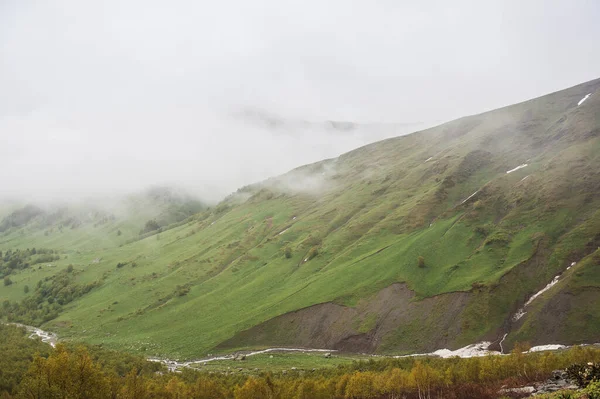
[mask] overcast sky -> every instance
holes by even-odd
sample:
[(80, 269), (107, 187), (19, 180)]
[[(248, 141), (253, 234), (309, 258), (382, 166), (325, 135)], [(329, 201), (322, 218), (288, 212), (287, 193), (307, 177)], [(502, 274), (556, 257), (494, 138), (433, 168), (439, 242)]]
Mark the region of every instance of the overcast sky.
[(426, 125), (503, 106), (600, 77), (600, 2), (596, 0), (441, 1), (353, 0), (158, 1), (0, 0), (0, 181), (3, 195), (32, 195), (43, 198), (136, 190), (151, 184), (174, 183), (188, 187), (213, 201), (243, 185), (284, 172), (299, 165), (333, 156), (398, 131), (370, 135), (369, 130), (336, 135), (317, 127), (306, 129), (270, 129), (237, 117), (241, 111), (256, 110), (288, 120), (421, 123)]

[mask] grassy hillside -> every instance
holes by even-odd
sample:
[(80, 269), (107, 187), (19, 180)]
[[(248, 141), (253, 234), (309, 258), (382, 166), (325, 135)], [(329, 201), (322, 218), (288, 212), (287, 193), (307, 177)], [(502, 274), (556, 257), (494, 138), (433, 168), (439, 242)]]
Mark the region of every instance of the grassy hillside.
[[(52, 268), (23, 268), (11, 274), (12, 285), (0, 286), (0, 300), (10, 300), (3, 312), (4, 318), (23, 318), (29, 313), (16, 303), (30, 297), (30, 309), (35, 307), (37, 320), (45, 314), (59, 314), (44, 326), (62, 336), (153, 355), (195, 358), (217, 350), (276, 345), (297, 345), (401, 353), (437, 349), (440, 345), (456, 347), (484, 339), (498, 340), (509, 331), (507, 344), (523, 339), (545, 344), (558, 338), (563, 343), (598, 340), (600, 330), (594, 327), (600, 313), (594, 305), (600, 298), (595, 241), (600, 231), (600, 79), (553, 94), (480, 115), (467, 117), (427, 130), (362, 147), (337, 158), (298, 168), (282, 176), (242, 188), (211, 210), (206, 210), (167, 230), (133, 241), (146, 215), (130, 227), (116, 219), (83, 232), (45, 234), (43, 226), (32, 224), (11, 228), (0, 237), (0, 250), (39, 246), (58, 249), (64, 254)], [(524, 318), (513, 324), (512, 313), (574, 261), (580, 263), (566, 273), (561, 283), (577, 295), (569, 295), (560, 284), (536, 300)], [(548, 319), (542, 305), (563, 292), (561, 318)], [(571, 334), (580, 320), (592, 320), (593, 325)], [(577, 104), (587, 93), (594, 93), (582, 105)], [(562, 331), (560, 335), (549, 334), (553, 327)], [(63, 305), (55, 305), (55, 297), (61, 297)], [(326, 320), (331, 328), (319, 329)], [(50, 279), (34, 290), (41, 279)]]

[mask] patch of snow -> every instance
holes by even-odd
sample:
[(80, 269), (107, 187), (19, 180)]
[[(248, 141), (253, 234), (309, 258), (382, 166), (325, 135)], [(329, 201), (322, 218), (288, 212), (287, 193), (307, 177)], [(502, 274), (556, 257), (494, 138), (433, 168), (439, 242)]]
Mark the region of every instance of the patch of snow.
[(463, 358), (467, 358), (501, 354), (500, 352), (488, 350), (488, 348), (492, 342), (484, 341), (479, 343), (469, 345), (458, 349), (453, 351), (448, 349), (440, 349), (430, 353), (416, 354), (396, 356), (392, 356), (395, 358), (414, 357), (427, 356), (435, 356), (443, 358), (459, 357)]
[(308, 258), (306, 258), (305, 257), (304, 262), (307, 262), (308, 260)]
[(430, 161), (430, 160), (434, 157), (430, 157), (423, 162), (426, 162)]
[(566, 270), (568, 270), (577, 264), (575, 263), (577, 262), (572, 262), (569, 267), (568, 266)]
[(211, 226), (215, 224), (214, 220), (210, 225), (211, 225)]
[(521, 182), (525, 180), (529, 177), (531, 176), (529, 175), (526, 176), (519, 181)]
[(560, 278), (560, 275), (556, 275), (551, 282), (547, 284), (544, 288), (535, 294), (525, 303), (525, 307), (532, 303), (533, 301), (534, 300), (542, 294), (547, 291), (551, 288), (556, 284), (557, 284)]
[(492, 342), (484, 341), (479, 343), (474, 344), (463, 347), (454, 351), (447, 349), (441, 349), (434, 352), (431, 354), (444, 358), (459, 357), (463, 358), (467, 358), (485, 356), (493, 354), (501, 354), (496, 351), (491, 351), (487, 349), (491, 344)]
[(577, 106), (579, 106), (590, 97), (592, 93), (589, 93), (581, 99), (578, 103)]
[(543, 345), (535, 346), (529, 349), (528, 353), (533, 352), (537, 352), (551, 350), (565, 349), (568, 347), (567, 346), (559, 344), (550, 344), (546, 345)]
[[(561, 275), (555, 276), (551, 282), (546, 285), (543, 289), (539, 291), (529, 298), (525, 305), (516, 312), (513, 317), (513, 321), (517, 321), (521, 318), (527, 313), (524, 309), (534, 301), (538, 297), (558, 283)], [(575, 261), (566, 269), (567, 270), (575, 264)]]
[(292, 219), (292, 220), (296, 220), (297, 218), (295, 215)]
[(527, 312), (524, 311), (524, 308), (520, 308), (515, 314), (513, 317), (513, 321), (517, 321), (524, 316)]
[(479, 192), (479, 190), (475, 192), (469, 196), (461, 202), (461, 206), (463, 204), (474, 196)]
[(282, 235), (283, 234), (290, 229), (288, 228), (285, 229), (279, 233), (278, 234), (278, 235)]
[(526, 163), (524, 164), (522, 164), (510, 170), (506, 171), (506, 174), (509, 174), (515, 171), (523, 168), (528, 166), (528, 164)]

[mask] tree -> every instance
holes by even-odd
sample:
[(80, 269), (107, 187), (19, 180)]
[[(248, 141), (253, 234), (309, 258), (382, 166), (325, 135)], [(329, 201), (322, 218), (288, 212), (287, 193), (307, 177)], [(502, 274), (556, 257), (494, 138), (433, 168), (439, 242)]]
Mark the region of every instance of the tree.
[(432, 392), (437, 386), (441, 379), (438, 371), (428, 365), (424, 365), (421, 361), (417, 361), (413, 367), (409, 376), (409, 381), (417, 390), (419, 399), (432, 399)]
[(244, 385), (236, 388), (234, 393), (235, 399), (267, 399), (273, 397), (272, 392), (270, 388), (264, 379), (258, 379), (253, 377), (249, 377), (246, 381)]
[(4, 286), (8, 286), (12, 284), (13, 283), (11, 279), (7, 276), (5, 277), (4, 278)]
[(146, 395), (146, 388), (144, 380), (141, 376), (138, 375), (138, 370), (134, 368), (127, 375), (125, 379), (125, 383), (122, 389), (122, 397), (125, 399), (143, 399)]
[(25, 294), (29, 293), (29, 287), (30, 286), (26, 285), (24, 287), (24, 292)]
[(26, 375), (21, 382), (19, 389), (23, 397), (40, 398), (52, 398), (95, 399), (108, 398), (107, 382), (98, 365), (93, 362), (88, 352), (83, 348), (79, 348), (74, 352), (69, 352), (62, 344), (58, 344), (55, 351), (47, 359), (39, 356), (35, 357)]
[(346, 387), (345, 398), (374, 398), (379, 396), (377, 390), (375, 386), (373, 386), (374, 374), (371, 372), (355, 372), (350, 378)]
[(156, 220), (152, 219), (150, 220), (148, 220), (145, 225), (143, 230), (139, 233), (142, 234), (144, 234), (150, 232), (155, 231), (160, 229), (160, 225), (158, 224)]
[(423, 256), (419, 256), (418, 259), (418, 267), (420, 268), (424, 268), (425, 266), (425, 261)]

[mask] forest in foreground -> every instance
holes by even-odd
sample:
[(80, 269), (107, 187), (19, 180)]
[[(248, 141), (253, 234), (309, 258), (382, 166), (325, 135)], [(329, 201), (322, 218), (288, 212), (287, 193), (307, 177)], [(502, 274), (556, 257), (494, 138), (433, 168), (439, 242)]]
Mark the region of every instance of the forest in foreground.
[(478, 398), (525, 397), (518, 391), (511, 391), (510, 387), (519, 387), (548, 379), (556, 369), (567, 369), (580, 380), (578, 385), (584, 389), (572, 393), (560, 392), (551, 398), (600, 398), (600, 365), (600, 350), (592, 346), (571, 348), (560, 352), (523, 353), (527, 346), (519, 343), (509, 355), (480, 357), (464, 359), (458, 358), (415, 357), (371, 359), (331, 368), (305, 370), (241, 372), (235, 368), (219, 373), (188, 369), (176, 373), (168, 371), (162, 364), (150, 362), (139, 356), (104, 349), (98, 346), (77, 346), (59, 343), (54, 349), (38, 340), (29, 338), (24, 328), (0, 324), (0, 335), (5, 338), (0, 343), (0, 398), (124, 398), (131, 399), (154, 398), (176, 399), (185, 398), (212, 399), (311, 398)]

